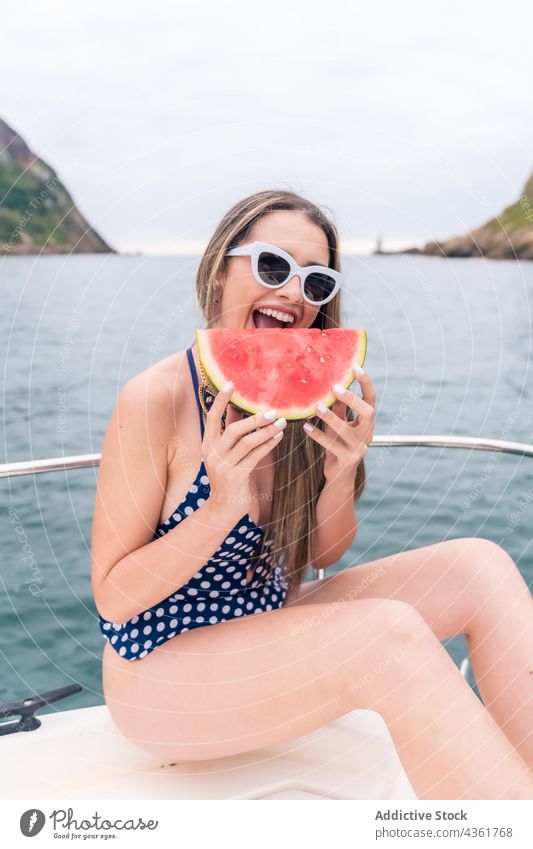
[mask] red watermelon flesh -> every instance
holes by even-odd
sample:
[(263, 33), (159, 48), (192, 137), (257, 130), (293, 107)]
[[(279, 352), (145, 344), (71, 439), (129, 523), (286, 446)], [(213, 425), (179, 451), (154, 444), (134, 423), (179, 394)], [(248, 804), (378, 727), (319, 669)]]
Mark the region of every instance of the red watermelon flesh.
[(219, 391), (229, 379), (233, 382), (235, 388), (230, 400), (234, 406), (248, 413), (257, 413), (273, 408), (288, 420), (301, 419), (316, 415), (315, 404), (320, 401), (329, 408), (337, 398), (331, 387), (336, 383), (348, 388), (354, 379), (354, 364), (362, 365), (366, 357), (367, 335), (364, 329), (335, 328), (323, 330), (315, 328), (206, 328), (196, 330), (199, 358), (209, 383)]

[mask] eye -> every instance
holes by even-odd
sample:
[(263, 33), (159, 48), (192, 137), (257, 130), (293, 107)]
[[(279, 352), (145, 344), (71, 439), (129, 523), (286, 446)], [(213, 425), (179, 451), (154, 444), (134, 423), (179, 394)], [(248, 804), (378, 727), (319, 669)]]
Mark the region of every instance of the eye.
[(335, 280), (330, 275), (323, 273), (313, 273), (308, 275), (305, 281), (304, 288), (306, 294), (311, 300), (319, 302), (329, 297), (335, 289)]
[(258, 270), (260, 278), (268, 285), (278, 285), (286, 280), (290, 271), (290, 265), (285, 259), (275, 254), (267, 252), (261, 252), (258, 258)]

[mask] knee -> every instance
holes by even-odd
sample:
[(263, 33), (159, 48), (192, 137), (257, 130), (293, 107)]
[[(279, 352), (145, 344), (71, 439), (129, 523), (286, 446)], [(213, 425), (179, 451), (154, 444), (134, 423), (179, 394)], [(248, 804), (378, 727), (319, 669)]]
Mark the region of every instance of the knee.
[(375, 599), (374, 622), (379, 635), (379, 641), (392, 649), (406, 645), (413, 646), (420, 642), (425, 643), (437, 640), (436, 639), (432, 626), (414, 606), (404, 601), (387, 598)]
[(449, 551), (453, 551), (452, 557), (468, 582), (478, 578), (487, 586), (487, 579), (490, 575), (497, 580), (506, 575), (516, 573), (517, 569), (515, 562), (509, 554), (502, 546), (487, 538), (466, 537), (450, 540), (443, 544), (451, 546)]
[[(357, 678), (348, 690), (349, 697), (358, 696), (358, 706), (373, 707), (376, 698), (383, 707), (382, 698), (388, 699), (391, 693), (397, 693), (411, 675), (416, 674), (421, 667), (433, 668), (437, 652), (442, 652), (442, 646), (428, 623), (415, 607), (403, 601), (384, 598), (371, 599), (373, 607), (369, 612), (365, 643), (361, 660), (356, 666)], [(366, 703), (361, 697), (361, 687), (365, 695)], [(361, 606), (363, 600), (354, 603)]]

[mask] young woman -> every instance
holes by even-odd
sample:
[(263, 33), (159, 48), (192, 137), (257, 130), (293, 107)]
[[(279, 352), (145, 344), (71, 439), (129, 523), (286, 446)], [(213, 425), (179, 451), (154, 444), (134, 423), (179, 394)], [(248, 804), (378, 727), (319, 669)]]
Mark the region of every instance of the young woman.
[[(337, 562), (357, 535), (354, 505), (365, 485), (364, 459), (375, 428), (375, 391), (368, 373), (353, 374), (362, 392), (339, 392), (332, 410), (317, 411), (309, 431), (302, 424), (258, 415), (244, 416), (229, 404), (231, 388), (210, 396), (203, 380), (195, 344), (165, 359), (130, 380), (121, 391), (104, 440), (95, 507), (92, 546), (92, 583), (105, 646), (102, 660), (105, 699), (118, 728), (136, 744), (169, 760), (197, 760), (232, 755), (303, 735), (358, 707), (379, 711), (386, 722), (415, 793), (422, 799), (533, 798), (533, 603), (527, 587), (509, 554), (488, 539), (460, 538), (407, 551), (343, 570), (323, 580), (302, 581), (311, 564), (317, 569)], [(209, 243), (198, 270), (197, 292), (207, 327), (256, 327), (272, 322), (259, 310), (271, 309), (292, 327), (333, 327), (341, 324), (339, 251), (337, 229), (319, 207), (290, 191), (263, 191), (242, 200), (225, 214)], [(482, 703), (461, 675), (440, 641), (465, 633)]]

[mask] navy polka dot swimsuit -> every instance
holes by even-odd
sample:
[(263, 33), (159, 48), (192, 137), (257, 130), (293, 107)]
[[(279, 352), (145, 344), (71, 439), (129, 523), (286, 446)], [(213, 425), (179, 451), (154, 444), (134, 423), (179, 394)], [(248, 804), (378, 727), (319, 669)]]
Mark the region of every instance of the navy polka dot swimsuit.
[[(100, 630), (119, 655), (129, 660), (141, 659), (162, 643), (193, 628), (202, 627), (237, 617), (264, 612), (282, 607), (287, 595), (288, 585), (281, 569), (281, 558), (272, 569), (272, 554), (268, 551), (270, 540), (265, 546), (267, 550), (257, 557), (264, 531), (254, 523), (249, 514), (245, 514), (232, 529), (209, 561), (173, 594), (124, 623), (112, 623), (99, 615)], [(201, 506), (209, 496), (210, 491), (208, 478), (203, 460), (197, 475), (184, 498), (170, 518), (157, 527), (154, 538), (161, 537)], [(202, 439), (204, 432), (203, 412), (198, 397), (198, 384), (192, 351), (188, 348), (187, 355), (192, 377), (199, 414)], [(251, 581), (246, 575), (252, 565), (251, 558), (255, 553), (256, 559)]]

